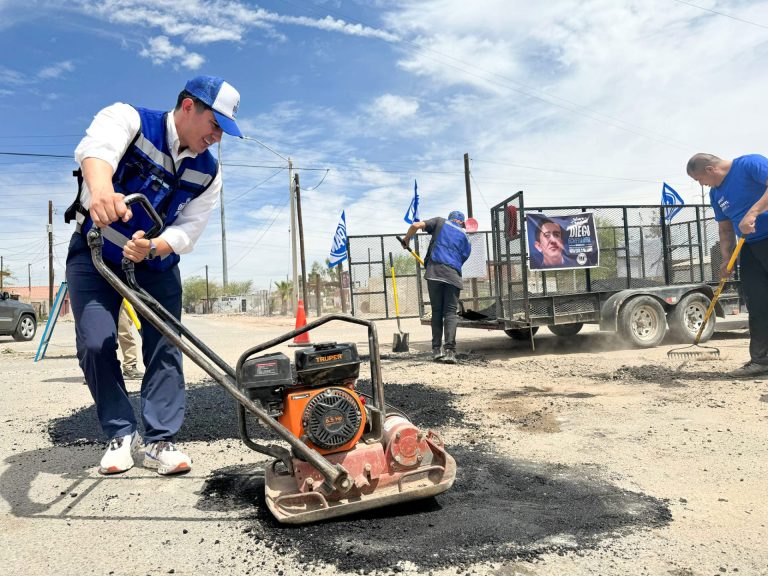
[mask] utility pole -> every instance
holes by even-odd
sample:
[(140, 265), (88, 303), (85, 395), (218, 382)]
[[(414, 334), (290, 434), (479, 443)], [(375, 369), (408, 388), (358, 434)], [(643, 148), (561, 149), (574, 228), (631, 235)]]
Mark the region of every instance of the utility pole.
[(28, 296), (31, 304), (31, 263), (28, 263)]
[(52, 201), (49, 200), (48, 205), (48, 234), (49, 256), (49, 311), (52, 310), (53, 302), (53, 287), (54, 281), (53, 258), (53, 206)]
[(473, 217), (473, 213), (471, 191), (470, 179), (469, 162), (469, 156), (467, 152), (464, 155), (465, 189), (466, 189), (467, 209), (467, 218)]
[(306, 271), (305, 256), (303, 229), (303, 224), (301, 208), (300, 193), (300, 183), (299, 175), (297, 172), (294, 176), (294, 187), (296, 199), (298, 225), (298, 229), (300, 245), (301, 274), (302, 286), (302, 296), (305, 308), (305, 310), (308, 310), (309, 303), (307, 297)]
[(292, 173), (293, 166), (291, 158), (288, 157), (289, 190), (290, 198), (290, 216), (291, 220), (290, 224), (291, 242), (292, 266), (292, 309), (297, 311), (298, 289), (297, 253), (296, 211), (296, 200), (294, 192), (293, 171)]
[(227, 255), (226, 237), (225, 218), (224, 193), (223, 178), (221, 158), (221, 141), (219, 141), (218, 152), (218, 162), (220, 175), (222, 178), (222, 185), (220, 195), (220, 209), (221, 225), (222, 247), (222, 257), (223, 279), (223, 288), (226, 290), (228, 284)]
[[(464, 153), (464, 163), (465, 185), (467, 204), (467, 218), (473, 217), (471, 190), (469, 164), (469, 157), (468, 153)], [(473, 277), (470, 282), (473, 301), (473, 306), (476, 311), (478, 308), (478, 294), (477, 279)]]
[(210, 303), (209, 288), (208, 269), (208, 265), (205, 265), (206, 277), (206, 300), (205, 313), (209, 313), (210, 311)]
[(3, 256), (0, 256), (0, 292), (4, 291), (3, 290), (4, 272)]

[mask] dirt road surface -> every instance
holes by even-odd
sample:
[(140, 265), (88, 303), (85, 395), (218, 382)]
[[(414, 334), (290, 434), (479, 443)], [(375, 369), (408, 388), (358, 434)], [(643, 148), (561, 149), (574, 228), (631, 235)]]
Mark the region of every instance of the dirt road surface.
[[(167, 479), (139, 466), (117, 477), (101, 477), (96, 470), (105, 445), (74, 354), (74, 326), (60, 321), (43, 362), (32, 362), (38, 342), (20, 343), (0, 337), (0, 427), (0, 575), (265, 574), (287, 576), (310, 574), (629, 575), (714, 576), (718, 574), (768, 575), (768, 381), (733, 381), (724, 374), (748, 359), (745, 333), (718, 333), (711, 343), (721, 349), (722, 359), (683, 363), (666, 359), (671, 344), (650, 350), (632, 350), (612, 335), (588, 329), (566, 340), (542, 330), (536, 338), (536, 351), (497, 332), (459, 330), (458, 366), (430, 362), (429, 328), (407, 319), (402, 329), (410, 334), (411, 351), (400, 355), (390, 352), (395, 322), (377, 323), (387, 401), (408, 411), (416, 423), (440, 432), (460, 469), (453, 490), (433, 499), (316, 525), (289, 528), (276, 524), (263, 504), (264, 457), (246, 448), (239, 440), (233, 401), (201, 369), (186, 361), (188, 416), (177, 440), (195, 460), (191, 474)], [(292, 329), (293, 319), (186, 316), (188, 327), (233, 365), (243, 350)], [(335, 323), (311, 332), (312, 341), (356, 342), (362, 355), (369, 353), (365, 328)], [(128, 382), (137, 407), (139, 381)], [(294, 348), (279, 347), (292, 357)]]

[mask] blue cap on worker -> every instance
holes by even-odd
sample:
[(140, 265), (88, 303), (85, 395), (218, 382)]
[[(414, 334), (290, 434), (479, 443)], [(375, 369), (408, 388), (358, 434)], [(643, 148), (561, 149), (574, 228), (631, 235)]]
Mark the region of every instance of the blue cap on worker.
[(243, 135), (235, 121), (240, 101), (240, 94), (234, 87), (219, 77), (207, 76), (197, 76), (187, 82), (184, 90), (211, 108), (218, 123), (224, 132), (230, 135), (243, 138)]
[(463, 225), (465, 221), (465, 216), (463, 212), (456, 210), (451, 212), (448, 216), (448, 220), (454, 221), (458, 223), (459, 224)]

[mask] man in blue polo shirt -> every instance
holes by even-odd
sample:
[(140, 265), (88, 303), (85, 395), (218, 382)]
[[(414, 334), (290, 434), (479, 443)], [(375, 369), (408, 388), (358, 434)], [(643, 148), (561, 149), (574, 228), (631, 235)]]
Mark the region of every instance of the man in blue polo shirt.
[(710, 154), (699, 153), (693, 156), (687, 164), (687, 174), (702, 185), (710, 187), (710, 199), (718, 225), (722, 259), (720, 273), (722, 278), (727, 275), (727, 265), (735, 245), (735, 236), (745, 236), (745, 242), (740, 255), (740, 271), (742, 287), (748, 309), (750, 336), (750, 360), (741, 368), (731, 373), (733, 377), (751, 377), (768, 375), (768, 298), (765, 293), (768, 282), (768, 181), (768, 158), (755, 154), (742, 156), (731, 160), (724, 160)]

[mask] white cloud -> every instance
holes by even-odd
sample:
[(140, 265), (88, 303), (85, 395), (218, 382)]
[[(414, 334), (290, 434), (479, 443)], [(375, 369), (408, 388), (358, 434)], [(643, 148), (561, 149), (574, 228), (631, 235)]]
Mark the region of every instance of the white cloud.
[(194, 52), (188, 52), (184, 46), (174, 46), (166, 36), (159, 36), (149, 39), (149, 47), (141, 50), (140, 55), (151, 60), (153, 64), (160, 65), (171, 62), (192, 70), (196, 70), (205, 62), (205, 58), (199, 54)]
[(378, 121), (386, 123), (397, 124), (405, 120), (412, 118), (419, 110), (419, 104), (417, 100), (412, 98), (406, 98), (391, 94), (385, 94), (376, 98), (367, 108), (368, 113)]
[(66, 72), (71, 72), (75, 69), (74, 64), (68, 60), (53, 64), (42, 69), (37, 74), (38, 78), (45, 80), (59, 78)]

